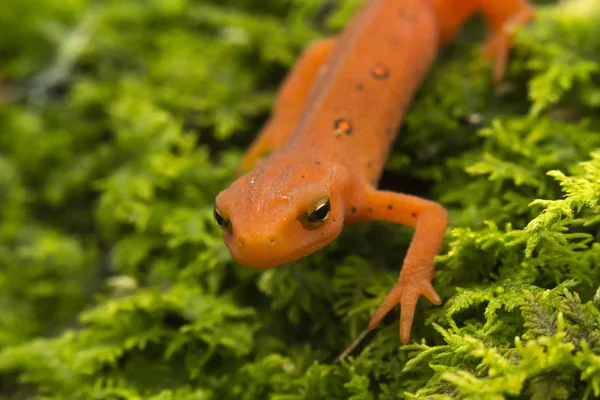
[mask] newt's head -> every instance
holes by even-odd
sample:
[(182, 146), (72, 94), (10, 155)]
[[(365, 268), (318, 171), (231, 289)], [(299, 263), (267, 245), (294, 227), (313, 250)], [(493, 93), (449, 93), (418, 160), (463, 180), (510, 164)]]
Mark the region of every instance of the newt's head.
[(288, 163), (283, 156), (266, 160), (249, 173), (241, 177), (217, 196), (215, 203), (215, 221), (223, 229), (225, 243), (236, 261), (243, 265), (255, 268), (270, 268), (285, 263), (297, 260), (318, 250), (331, 242), (338, 236), (343, 227), (345, 208), (342, 200), (343, 180), (336, 167), (311, 161)]

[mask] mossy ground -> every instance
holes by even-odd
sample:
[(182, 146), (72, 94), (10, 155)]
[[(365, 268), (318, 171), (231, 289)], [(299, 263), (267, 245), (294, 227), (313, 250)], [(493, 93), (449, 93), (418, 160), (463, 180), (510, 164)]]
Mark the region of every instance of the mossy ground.
[(519, 33), (504, 84), (494, 91), (489, 67), (478, 58), (484, 32), (482, 21), (473, 21), (443, 53), (410, 110), (381, 185), (439, 200), (451, 211), (451, 224), (434, 282), (445, 303), (439, 308), (420, 301), (410, 345), (400, 346), (397, 314), (390, 315), (363, 347), (339, 364), (333, 361), (363, 330), (373, 310), (395, 282), (412, 230), (378, 222), (349, 227), (335, 243), (307, 259), (268, 271), (251, 270), (234, 264), (212, 220), (212, 198), (232, 179), (242, 152), (267, 117), (278, 84), (306, 42), (341, 29), (360, 1), (324, 2), (316, 0), (183, 0), (165, 1), (7, 0), (0, 8), (0, 307), (0, 399), (94, 399), (449, 399), (576, 399), (600, 397), (600, 142), (600, 2), (588, 0), (561, 3), (541, 2), (537, 20)]

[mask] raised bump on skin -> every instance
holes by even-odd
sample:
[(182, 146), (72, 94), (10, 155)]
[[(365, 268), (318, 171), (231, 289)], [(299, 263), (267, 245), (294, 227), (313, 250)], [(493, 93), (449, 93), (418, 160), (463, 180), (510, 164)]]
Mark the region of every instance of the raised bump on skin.
[(344, 134), (350, 135), (352, 132), (352, 125), (350, 121), (346, 119), (342, 118), (339, 118), (335, 120), (334, 125), (335, 133), (339, 135)]
[(370, 71), (373, 78), (381, 80), (386, 79), (389, 77), (389, 70), (383, 64), (377, 63), (372, 67)]

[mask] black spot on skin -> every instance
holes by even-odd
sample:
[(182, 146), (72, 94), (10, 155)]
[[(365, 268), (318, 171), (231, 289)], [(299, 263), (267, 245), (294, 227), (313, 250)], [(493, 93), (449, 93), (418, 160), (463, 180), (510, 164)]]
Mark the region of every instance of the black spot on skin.
[(351, 211), (354, 215), (357, 211), (357, 208), (354, 206), (351, 207)]
[(336, 220), (336, 219), (332, 217), (332, 220), (335, 224)]
[(304, 179), (305, 179), (305, 175), (301, 175), (301, 178)]
[(412, 213), (412, 216), (416, 218), (417, 216), (417, 214), (416, 213)]
[(356, 86), (356, 89), (359, 91), (363, 91), (364, 89), (364, 85), (362, 83), (358, 83)]
[(352, 132), (352, 125), (350, 121), (346, 119), (342, 118), (337, 118), (334, 123), (334, 127), (336, 134), (343, 134), (350, 135)]
[(321, 165), (321, 163), (319, 161), (315, 161), (316, 166), (317, 165)]
[(373, 210), (372, 209), (372, 207), (368, 207), (368, 211), (370, 214)]
[(367, 167), (371, 168), (374, 164), (374, 161), (370, 161), (367, 163)]
[(379, 63), (378, 63), (371, 67), (371, 68), (370, 72), (372, 77), (378, 80), (384, 80), (388, 78), (389, 76), (389, 72), (388, 68), (383, 65)]
[(388, 210), (392, 210), (393, 209), (393, 205), (388, 205)]

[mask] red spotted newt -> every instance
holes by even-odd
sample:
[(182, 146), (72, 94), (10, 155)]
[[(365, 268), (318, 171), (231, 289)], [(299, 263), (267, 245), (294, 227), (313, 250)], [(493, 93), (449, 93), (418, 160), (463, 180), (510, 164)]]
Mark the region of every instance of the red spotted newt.
[(432, 65), (439, 49), (450, 40), (471, 15), (481, 11), (490, 26), (491, 34), (484, 48), (484, 55), (493, 61), (493, 79), (497, 82), (503, 78), (514, 29), (533, 18), (534, 10), (526, 0), (367, 0), (340, 35), (315, 42), (303, 52), (281, 87), (271, 117), (246, 154), (241, 168), (247, 172), (216, 196), (214, 217), (224, 232), (224, 240), (234, 259), (240, 264), (255, 268), (269, 268), (300, 259), (324, 247), (338, 237), (344, 225), (372, 220), (381, 220), (414, 227), (415, 233), (404, 260), (398, 281), (376, 311), (369, 324), (372, 330), (388, 312), (400, 303), (400, 340), (407, 344), (418, 298), (422, 295), (437, 306), (442, 302), (431, 283), (434, 273), (434, 259), (440, 251), (448, 222), (447, 210), (438, 203), (406, 194), (377, 190), (377, 185), (397, 131), (414, 94)]

